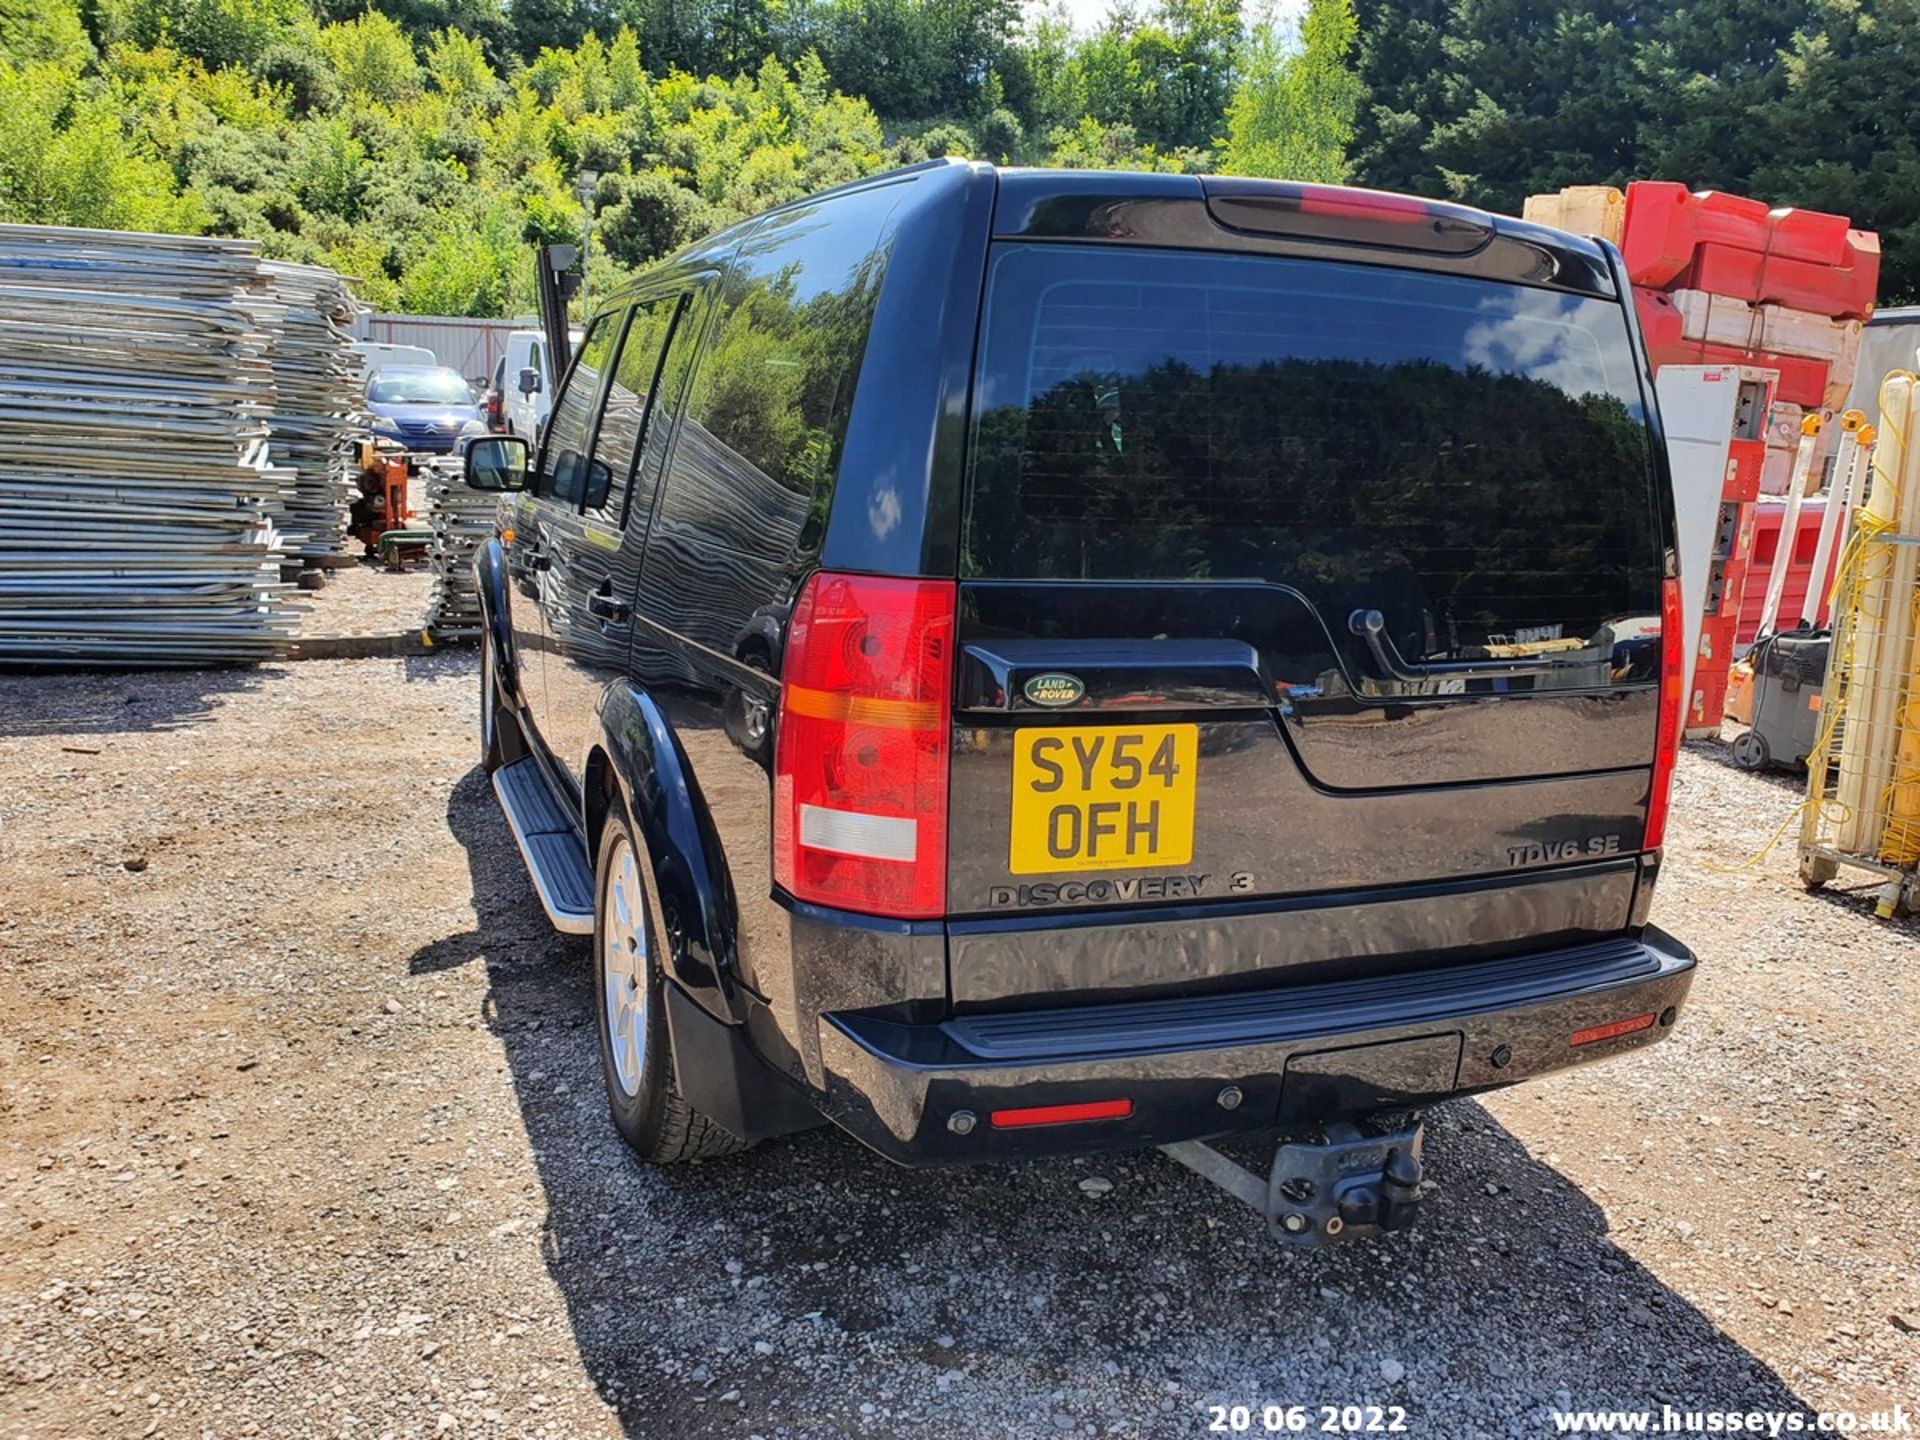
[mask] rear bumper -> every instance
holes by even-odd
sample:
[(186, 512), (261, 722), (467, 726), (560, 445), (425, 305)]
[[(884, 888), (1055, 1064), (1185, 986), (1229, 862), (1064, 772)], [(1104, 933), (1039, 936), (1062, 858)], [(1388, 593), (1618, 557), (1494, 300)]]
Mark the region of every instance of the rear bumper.
[[(885, 1156), (906, 1165), (966, 1163), (1130, 1148), (1315, 1122), (1495, 1088), (1654, 1043), (1668, 1033), (1688, 992), (1696, 960), (1678, 941), (1650, 927), (1640, 936), (1403, 974), (1171, 1000), (968, 1016), (930, 1025), (902, 1024), (853, 1011), (820, 1016), (820, 1041), (830, 1118)], [(1133, 1102), (1124, 1119), (999, 1129), (993, 1112), (1115, 1099)], [(1232, 1109), (1220, 1103), (1227, 1086), (1239, 1092)], [(1616, 1035), (1604, 1027), (1638, 1024)]]

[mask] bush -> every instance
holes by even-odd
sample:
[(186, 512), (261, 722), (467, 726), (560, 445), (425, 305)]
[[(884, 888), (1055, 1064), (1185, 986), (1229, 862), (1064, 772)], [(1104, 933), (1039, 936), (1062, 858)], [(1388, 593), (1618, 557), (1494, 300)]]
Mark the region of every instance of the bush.
[(935, 159), (947, 156), (970, 158), (981, 153), (981, 148), (972, 133), (957, 124), (942, 124), (925, 131), (919, 138), (919, 144), (926, 158)]
[(668, 255), (717, 228), (718, 215), (708, 203), (692, 191), (659, 174), (650, 172), (637, 175), (614, 175), (603, 179), (597, 198), (600, 203), (597, 226), (600, 245), (616, 262), (634, 269)]
[(329, 62), (310, 45), (279, 42), (266, 48), (254, 64), (253, 71), (262, 82), (285, 88), (294, 113), (303, 116), (327, 113), (339, 103), (341, 86)]
[(1005, 108), (996, 108), (978, 123), (978, 140), (984, 158), (1004, 164), (1021, 149), (1025, 138), (1024, 129), (1018, 117)]

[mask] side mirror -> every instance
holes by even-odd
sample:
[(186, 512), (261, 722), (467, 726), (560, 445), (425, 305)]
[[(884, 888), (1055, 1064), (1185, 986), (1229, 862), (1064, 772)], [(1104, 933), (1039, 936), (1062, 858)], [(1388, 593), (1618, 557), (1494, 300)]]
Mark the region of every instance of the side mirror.
[(515, 436), (486, 436), (473, 439), (467, 446), (464, 463), (464, 482), (472, 489), (491, 492), (516, 492), (526, 489), (528, 465), (528, 448), (525, 439)]
[(519, 392), (523, 395), (531, 395), (539, 393), (542, 388), (540, 372), (531, 367), (522, 367), (519, 372), (517, 384)]

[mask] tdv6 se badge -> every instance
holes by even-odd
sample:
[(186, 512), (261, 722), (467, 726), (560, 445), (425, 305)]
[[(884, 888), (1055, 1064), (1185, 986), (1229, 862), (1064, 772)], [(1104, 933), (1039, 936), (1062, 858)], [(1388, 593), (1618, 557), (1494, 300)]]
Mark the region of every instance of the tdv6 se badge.
[(1622, 837), (1616, 834), (1590, 836), (1583, 840), (1573, 839), (1526, 843), (1507, 847), (1508, 863), (1515, 866), (1552, 863), (1619, 854), (1623, 852)]

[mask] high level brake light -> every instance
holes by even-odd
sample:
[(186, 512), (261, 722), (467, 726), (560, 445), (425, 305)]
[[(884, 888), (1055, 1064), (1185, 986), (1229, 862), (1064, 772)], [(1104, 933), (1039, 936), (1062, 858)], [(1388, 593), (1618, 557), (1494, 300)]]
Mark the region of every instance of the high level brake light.
[(1359, 244), (1455, 255), (1473, 254), (1494, 238), (1494, 222), (1488, 213), (1461, 205), (1365, 189), (1301, 182), (1241, 179), (1237, 177), (1204, 177), (1201, 182), (1210, 214), (1216, 222), (1240, 231), (1341, 244)]
[(1656, 742), (1643, 843), (1643, 850), (1655, 850), (1662, 846), (1669, 809), (1669, 798), (1681, 732), (1684, 679), (1684, 624), (1679, 581), (1670, 577), (1661, 584), (1661, 665)]
[(956, 585), (951, 581), (898, 579), (820, 572), (808, 580), (794, 608), (784, 656), (774, 770), (774, 875), (794, 898), (859, 912), (903, 918), (938, 918), (945, 910), (950, 705)]

